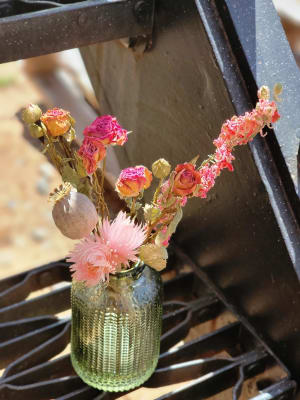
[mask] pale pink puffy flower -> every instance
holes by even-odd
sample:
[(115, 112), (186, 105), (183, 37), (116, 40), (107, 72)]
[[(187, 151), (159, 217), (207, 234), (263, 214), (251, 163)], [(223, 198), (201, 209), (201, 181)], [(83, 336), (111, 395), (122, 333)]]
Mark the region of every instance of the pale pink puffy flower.
[(147, 229), (145, 225), (136, 225), (124, 212), (120, 211), (116, 218), (111, 222), (105, 219), (99, 229), (100, 236), (96, 235), (85, 239), (76, 245), (68, 260), (74, 263), (70, 268), (74, 272), (73, 276), (76, 280), (85, 281), (87, 286), (93, 286), (100, 282), (109, 278), (109, 274), (121, 270), (122, 266), (129, 266), (129, 261), (136, 262), (138, 259), (136, 255), (139, 247), (142, 245), (146, 238)]

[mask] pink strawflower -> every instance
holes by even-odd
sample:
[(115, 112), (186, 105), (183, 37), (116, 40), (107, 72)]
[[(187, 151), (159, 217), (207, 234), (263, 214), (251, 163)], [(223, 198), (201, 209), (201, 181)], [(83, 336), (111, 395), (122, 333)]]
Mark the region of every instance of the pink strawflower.
[(87, 286), (93, 286), (102, 281), (109, 279), (109, 274), (112, 274), (122, 269), (122, 267), (128, 267), (130, 261), (134, 262), (138, 260), (136, 255), (139, 247), (142, 245), (146, 238), (147, 231), (147, 227), (142, 225), (136, 225), (124, 212), (120, 211), (115, 220), (111, 222), (106, 219), (104, 219), (99, 229), (99, 234), (85, 239), (76, 245), (68, 260), (74, 263), (70, 269), (74, 272), (73, 277), (77, 280), (86, 281)]
[(114, 116), (108, 115), (104, 115), (96, 118), (96, 120), (86, 127), (83, 133), (85, 137), (90, 137), (97, 138), (104, 145), (123, 145), (127, 140), (127, 136), (128, 132), (120, 126), (117, 120)]

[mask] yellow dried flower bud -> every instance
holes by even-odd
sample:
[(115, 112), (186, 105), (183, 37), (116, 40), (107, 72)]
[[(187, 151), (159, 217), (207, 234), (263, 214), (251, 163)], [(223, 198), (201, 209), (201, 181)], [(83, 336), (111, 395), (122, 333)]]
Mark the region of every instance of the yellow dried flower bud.
[(268, 86), (262, 86), (258, 91), (258, 98), (261, 99), (268, 100), (270, 97), (270, 88), (269, 90)]
[(160, 271), (166, 267), (166, 266), (168, 255), (166, 248), (164, 247), (159, 246), (155, 244), (147, 244), (140, 247), (139, 258), (146, 264), (158, 271)]
[(29, 133), (30, 131), (31, 136), (35, 138), (39, 138), (43, 136), (44, 134), (43, 129), (38, 125), (34, 123), (32, 123), (28, 125)]
[(30, 124), (34, 123), (39, 120), (42, 114), (42, 112), (39, 106), (35, 104), (30, 104), (23, 110), (22, 114), (22, 118), (25, 123)]
[(65, 137), (67, 141), (68, 142), (70, 143), (71, 142), (75, 139), (76, 135), (75, 130), (72, 126), (67, 133), (66, 132)]
[(152, 164), (152, 169), (153, 175), (157, 178), (162, 179), (168, 176), (171, 170), (171, 166), (168, 161), (162, 158), (160, 159), (159, 159)]

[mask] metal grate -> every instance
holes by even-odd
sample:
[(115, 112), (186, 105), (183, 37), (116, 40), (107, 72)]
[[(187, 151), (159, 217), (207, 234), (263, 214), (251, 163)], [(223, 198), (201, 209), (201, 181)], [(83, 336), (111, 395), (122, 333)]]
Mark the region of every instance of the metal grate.
[[(208, 398), (232, 387), (232, 399), (240, 399), (244, 382), (250, 378), (257, 377), (256, 384), (260, 391), (253, 399), (257, 400), (274, 399), (286, 400), (293, 398), (296, 387), (296, 383), (290, 379), (288, 371), (254, 332), (250, 332), (245, 321), (237, 319), (220, 327), (209, 333), (195, 337), (195, 333), (200, 331), (194, 328), (216, 320), (226, 313), (232, 316), (228, 320), (233, 320), (233, 314), (227, 310), (226, 302), (204, 273), (195, 268), (189, 257), (178, 248), (173, 249), (170, 265), (174, 266), (163, 273), (165, 296), (163, 322), (163, 331), (161, 339), (161, 353), (157, 369), (144, 386), (154, 388), (176, 383), (190, 381), (179, 388), (156, 398), (162, 400)], [(69, 264), (62, 260), (45, 265), (0, 281), (0, 368), (6, 368), (0, 380), (0, 400), (49, 399), (116, 399), (121, 395), (100, 392), (85, 385), (73, 371), (68, 353), (54, 358), (66, 348), (69, 342), (71, 321), (69, 317), (60, 317), (56, 315), (70, 308), (70, 284), (63, 282), (70, 282)], [(42, 290), (48, 292), (31, 297), (33, 292)], [(274, 368), (278, 370), (274, 378), (271, 373)], [(190, 341), (192, 331), (195, 338)]]

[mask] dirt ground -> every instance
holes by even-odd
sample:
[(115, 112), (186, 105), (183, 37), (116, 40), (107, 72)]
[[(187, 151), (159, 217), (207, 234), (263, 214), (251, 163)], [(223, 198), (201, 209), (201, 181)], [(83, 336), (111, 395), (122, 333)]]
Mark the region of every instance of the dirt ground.
[(51, 205), (48, 201), (48, 193), (61, 183), (60, 178), (55, 170), (47, 161), (45, 157), (23, 137), (23, 126), (15, 114), (30, 102), (43, 102), (42, 95), (38, 87), (24, 74), (21, 63), (10, 63), (0, 65), (0, 279), (5, 277), (48, 262), (65, 257), (75, 242), (62, 236), (55, 226), (51, 214)]

